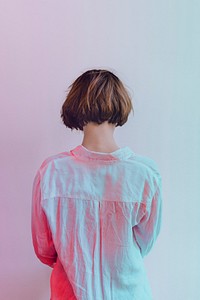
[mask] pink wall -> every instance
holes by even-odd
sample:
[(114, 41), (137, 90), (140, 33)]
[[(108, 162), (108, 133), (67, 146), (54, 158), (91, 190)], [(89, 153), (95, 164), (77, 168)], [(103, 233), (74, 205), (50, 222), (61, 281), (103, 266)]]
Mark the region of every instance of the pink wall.
[(18, 299), (23, 300), (45, 300), (49, 298), (49, 269), (38, 261), (33, 252), (30, 227), (31, 193), (33, 178), (41, 162), (50, 155), (70, 149), (82, 141), (82, 133), (65, 129), (60, 120), (59, 113), (68, 86), (80, 73), (91, 67), (112, 68), (119, 76), (134, 92), (135, 117), (130, 116), (128, 123), (122, 128), (116, 129), (116, 139), (121, 146), (129, 145), (136, 152), (152, 157), (160, 166), (163, 177), (164, 211), (162, 232), (154, 249), (145, 261), (156, 300), (200, 299), (197, 279), (200, 275), (200, 268), (196, 264), (200, 248), (198, 227), (200, 229), (199, 212), (199, 166), (200, 141), (198, 131), (200, 120), (198, 103), (200, 94), (198, 81), (199, 75), (199, 31), (198, 4), (193, 1), (180, 3), (165, 1), (122, 1), (77, 1), (53, 0), (45, 1), (5, 0), (0, 2), (1, 64), (0, 80), (1, 84), (1, 115), (0, 122), (1, 144), (1, 194), (0, 224), (1, 232), (0, 255), (1, 259), (0, 282), (0, 300)]

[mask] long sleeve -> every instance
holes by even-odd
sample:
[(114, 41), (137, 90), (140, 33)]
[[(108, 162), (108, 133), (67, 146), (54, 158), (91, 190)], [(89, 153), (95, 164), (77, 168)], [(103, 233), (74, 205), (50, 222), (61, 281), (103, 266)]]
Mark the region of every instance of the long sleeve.
[(32, 202), (31, 221), (32, 239), (35, 252), (40, 261), (52, 267), (56, 261), (57, 255), (53, 242), (51, 233), (46, 216), (41, 205), (41, 197), (40, 176), (40, 172), (38, 171), (34, 179), (32, 191)]
[(148, 254), (155, 242), (160, 231), (161, 224), (162, 206), (162, 196), (161, 183), (161, 179), (160, 179), (158, 184), (155, 189), (155, 192), (152, 199), (146, 204), (141, 203), (142, 207), (142, 210), (141, 208), (142, 213), (141, 218), (139, 222), (136, 226), (133, 227), (133, 233), (137, 243), (140, 249), (142, 257), (143, 257)]

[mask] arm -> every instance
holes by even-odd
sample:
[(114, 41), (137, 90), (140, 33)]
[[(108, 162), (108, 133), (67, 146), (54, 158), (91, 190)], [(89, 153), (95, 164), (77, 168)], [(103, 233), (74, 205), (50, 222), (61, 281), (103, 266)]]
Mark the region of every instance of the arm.
[(52, 236), (45, 213), (41, 205), (41, 199), (40, 176), (40, 172), (38, 171), (34, 179), (32, 191), (32, 202), (31, 221), (32, 239), (35, 252), (37, 256), (41, 262), (50, 266), (51, 267), (53, 267), (54, 263), (56, 262), (57, 254), (53, 243)]
[(162, 206), (162, 199), (161, 182), (161, 178), (158, 184), (155, 189), (155, 192), (151, 201), (146, 204), (141, 203), (142, 209), (141, 208), (142, 214), (139, 223), (135, 226), (133, 228), (133, 234), (138, 245), (140, 249), (142, 257), (143, 257), (148, 254), (155, 242), (160, 231), (161, 224)]

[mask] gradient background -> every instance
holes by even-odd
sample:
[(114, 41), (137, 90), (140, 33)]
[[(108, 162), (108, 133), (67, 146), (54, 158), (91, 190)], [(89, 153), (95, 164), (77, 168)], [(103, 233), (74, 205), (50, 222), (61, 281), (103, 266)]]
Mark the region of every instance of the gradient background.
[(154, 248), (145, 261), (155, 300), (200, 300), (199, 280), (200, 276), (200, 263), (199, 259), (200, 247), (200, 126), (200, 17), (200, 2), (192, 0), (188, 1), (160, 0), (149, 1), (117, 0), (86, 1), (48, 0), (1, 0), (0, 5), (1, 97), (0, 122), (1, 140), (1, 158), (0, 261), (0, 299), (41, 300), (49, 300), (49, 281), (50, 269), (38, 261), (33, 251), (30, 227), (31, 205), (31, 194), (33, 178), (42, 161), (50, 155), (69, 150), (82, 142), (83, 133), (65, 128), (60, 119), (60, 108), (65, 98), (66, 90), (73, 80), (89, 68), (108, 68), (117, 74), (132, 91), (135, 116), (131, 113), (128, 122), (122, 127), (116, 128), (115, 137), (119, 147), (130, 146), (134, 152), (151, 157), (158, 163), (163, 179), (163, 217), (162, 230)]

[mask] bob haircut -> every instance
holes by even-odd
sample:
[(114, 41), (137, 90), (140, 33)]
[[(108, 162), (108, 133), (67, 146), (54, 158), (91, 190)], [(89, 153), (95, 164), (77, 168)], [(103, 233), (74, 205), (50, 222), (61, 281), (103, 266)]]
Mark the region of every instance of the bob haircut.
[(106, 121), (120, 127), (127, 122), (128, 116), (133, 109), (131, 98), (123, 84), (118, 77), (108, 70), (101, 70), (93, 69), (85, 72), (76, 79), (69, 87), (69, 91), (65, 101), (62, 106), (61, 115), (62, 120), (66, 127), (78, 130), (78, 129), (83, 131), (83, 127), (90, 122), (101, 124)]

